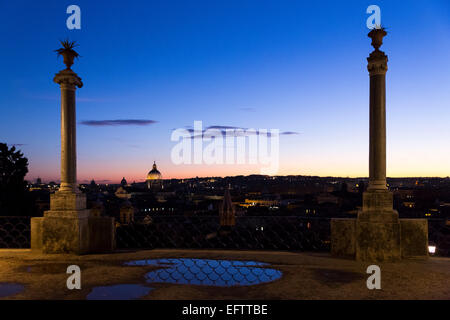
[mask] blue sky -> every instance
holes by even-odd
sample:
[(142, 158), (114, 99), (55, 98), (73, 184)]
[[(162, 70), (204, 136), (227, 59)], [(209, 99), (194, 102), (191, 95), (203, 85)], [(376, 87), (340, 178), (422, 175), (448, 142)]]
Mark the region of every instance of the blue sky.
[[(0, 9), (2, 49), (0, 53), (0, 141), (19, 145), (30, 161), (29, 179), (59, 180), (60, 123), (59, 88), (51, 79), (64, 66), (53, 50), (59, 47), (58, 40), (68, 38), (79, 43), (78, 51), (82, 56), (72, 67), (84, 81), (84, 87), (77, 91), (77, 121), (136, 119), (157, 121), (148, 125), (89, 126), (78, 123), (78, 180), (118, 181), (124, 176), (137, 181), (144, 179), (155, 159), (164, 177), (218, 176), (259, 173), (259, 165), (174, 165), (169, 155), (175, 143), (170, 140), (172, 129), (193, 126), (194, 120), (201, 120), (205, 126), (221, 125), (248, 128), (271, 128), (298, 133), (280, 136), (280, 174), (366, 176), (368, 169), (368, 78), (366, 57), (372, 51), (366, 25), (366, 8), (372, 4), (380, 5), (382, 23), (389, 31), (382, 48), (390, 57), (387, 78), (388, 176), (450, 176), (450, 58), (450, 2), (445, 1), (157, 1), (1, 1)], [(81, 30), (68, 30), (66, 9), (71, 3), (81, 7)]]

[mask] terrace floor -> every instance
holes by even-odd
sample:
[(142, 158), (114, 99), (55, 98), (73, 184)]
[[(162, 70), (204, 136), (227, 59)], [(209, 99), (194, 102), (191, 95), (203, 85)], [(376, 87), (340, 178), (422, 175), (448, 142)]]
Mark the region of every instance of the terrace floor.
[[(116, 253), (78, 256), (74, 255), (45, 255), (37, 254), (25, 249), (0, 249), (0, 283), (12, 283), (24, 285), (24, 291), (3, 299), (85, 299), (94, 287), (122, 284), (143, 284), (154, 289), (141, 299), (183, 299), (187, 300), (206, 299), (342, 299), (450, 299), (450, 258), (431, 257), (425, 260), (407, 260), (397, 263), (381, 263), (381, 290), (368, 290), (365, 283), (369, 275), (365, 272), (369, 264), (343, 259), (338, 259), (322, 253), (255, 251), (185, 250), (158, 250), (120, 251)], [(282, 271), (282, 277), (275, 281), (251, 286), (227, 287), (162, 283), (145, 283), (145, 274), (160, 267), (152, 266), (125, 266), (124, 262), (142, 259), (160, 259), (162, 258), (188, 258), (255, 261), (270, 263), (270, 268)], [(81, 268), (81, 290), (67, 290), (66, 281), (69, 276), (66, 272), (68, 266), (76, 264)]]

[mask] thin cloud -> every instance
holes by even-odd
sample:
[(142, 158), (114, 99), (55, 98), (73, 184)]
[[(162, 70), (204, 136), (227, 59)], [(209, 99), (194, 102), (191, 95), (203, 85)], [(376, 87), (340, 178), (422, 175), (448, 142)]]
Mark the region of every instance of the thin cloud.
[(210, 126), (205, 129), (219, 129), (219, 130), (234, 129), (232, 130), (241, 129), (246, 130), (246, 128), (237, 127), (233, 126), (227, 126), (217, 125), (213, 125), (215, 126)]
[[(208, 138), (214, 137), (217, 132), (219, 132), (224, 136), (234, 137), (245, 136), (261, 135), (263, 134), (270, 138), (273, 134), (269, 130), (264, 132), (255, 129), (251, 130), (248, 128), (232, 126), (218, 125), (207, 126), (201, 133), (199, 131), (198, 133), (190, 126), (185, 126), (185, 130), (192, 134), (191, 139)], [(284, 131), (279, 133), (279, 135), (298, 135), (298, 132), (290, 131)], [(213, 130), (216, 132), (207, 131), (209, 130)]]
[(80, 122), (80, 124), (90, 126), (145, 126), (154, 124), (158, 122), (158, 121), (153, 120), (141, 119), (124, 119), (122, 120), (85, 120)]

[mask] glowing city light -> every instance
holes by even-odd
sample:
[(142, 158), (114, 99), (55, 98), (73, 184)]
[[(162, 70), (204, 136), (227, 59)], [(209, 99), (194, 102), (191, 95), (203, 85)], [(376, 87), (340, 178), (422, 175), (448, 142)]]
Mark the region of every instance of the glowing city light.
[(429, 253), (433, 255), (434, 253), (435, 255), (436, 250), (436, 246), (430, 245), (429, 244), (428, 249)]

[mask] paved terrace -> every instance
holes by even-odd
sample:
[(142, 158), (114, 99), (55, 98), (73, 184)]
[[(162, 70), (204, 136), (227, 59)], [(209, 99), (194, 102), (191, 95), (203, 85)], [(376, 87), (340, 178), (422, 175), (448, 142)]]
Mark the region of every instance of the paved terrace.
[[(120, 284), (145, 284), (144, 274), (156, 268), (152, 266), (124, 266), (123, 262), (140, 259), (173, 258), (197, 258), (214, 259), (251, 260), (270, 263), (271, 267), (283, 272), (283, 276), (274, 282), (244, 287), (219, 288), (215, 287), (162, 283), (148, 285), (156, 290), (141, 298), (146, 299), (266, 299), (450, 299), (450, 258), (431, 257), (425, 260), (410, 260), (397, 263), (381, 263), (381, 290), (367, 290), (366, 280), (369, 275), (365, 273), (368, 264), (349, 260), (332, 258), (329, 254), (261, 251), (176, 250), (147, 250), (109, 254), (77, 256), (73, 255), (40, 255), (25, 249), (1, 249), (0, 254), (0, 282), (19, 283), (25, 286), (26, 290), (8, 299), (85, 299), (93, 287)], [(82, 290), (67, 290), (66, 281), (69, 276), (66, 272), (67, 266), (73, 264), (80, 265), (82, 272)]]

